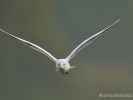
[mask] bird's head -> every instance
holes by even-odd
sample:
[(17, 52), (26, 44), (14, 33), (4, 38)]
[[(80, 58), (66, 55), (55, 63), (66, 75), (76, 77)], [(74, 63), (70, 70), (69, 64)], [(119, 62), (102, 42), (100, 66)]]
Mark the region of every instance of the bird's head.
[(64, 59), (59, 59), (56, 63), (57, 70), (58, 69), (63, 69), (68, 65), (66, 60)]
[(63, 68), (67, 65), (66, 64), (65, 62), (59, 62), (58, 65), (60, 69), (65, 69)]

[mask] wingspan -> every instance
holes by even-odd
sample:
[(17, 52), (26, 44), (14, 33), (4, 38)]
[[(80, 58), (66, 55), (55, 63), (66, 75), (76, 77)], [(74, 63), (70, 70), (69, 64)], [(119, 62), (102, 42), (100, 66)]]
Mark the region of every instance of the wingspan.
[(69, 61), (71, 59), (82, 49), (92, 42), (94, 40), (100, 36), (100, 34), (101, 36), (103, 32), (104, 33), (106, 31), (118, 22), (119, 22), (121, 18), (114, 23), (108, 27), (94, 35), (84, 41), (74, 49), (66, 59)]
[(55, 62), (56, 62), (57, 59), (48, 52), (39, 46), (37, 46), (37, 45), (32, 43), (20, 38), (10, 34), (5, 31), (1, 29), (0, 30), (1, 31), (14, 38), (18, 40), (24, 44), (42, 53), (48, 57)]

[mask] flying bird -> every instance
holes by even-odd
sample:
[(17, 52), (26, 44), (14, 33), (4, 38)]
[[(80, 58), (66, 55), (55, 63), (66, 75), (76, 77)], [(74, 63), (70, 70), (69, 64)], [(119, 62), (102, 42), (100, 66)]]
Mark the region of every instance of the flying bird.
[(40, 52), (48, 57), (55, 62), (56, 66), (56, 70), (54, 71), (59, 71), (64, 74), (68, 74), (68, 71), (76, 66), (70, 66), (69, 62), (78, 52), (89, 44), (96, 39), (106, 31), (118, 22), (120, 21), (120, 19), (118, 20), (114, 23), (108, 27), (101, 31), (95, 34), (89, 38), (85, 40), (74, 49), (65, 59), (58, 59), (56, 58), (47, 51), (39, 46), (30, 42), (20, 38), (8, 33), (8, 32), (5, 31), (1, 29), (0, 30), (1, 31), (5, 33), (13, 38), (14, 38), (26, 45)]

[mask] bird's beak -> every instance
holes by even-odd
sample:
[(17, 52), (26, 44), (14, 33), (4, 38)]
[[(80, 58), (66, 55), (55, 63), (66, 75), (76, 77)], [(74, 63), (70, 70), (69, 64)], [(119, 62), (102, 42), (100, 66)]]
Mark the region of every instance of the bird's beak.
[(63, 66), (59, 67), (62, 69), (63, 69)]

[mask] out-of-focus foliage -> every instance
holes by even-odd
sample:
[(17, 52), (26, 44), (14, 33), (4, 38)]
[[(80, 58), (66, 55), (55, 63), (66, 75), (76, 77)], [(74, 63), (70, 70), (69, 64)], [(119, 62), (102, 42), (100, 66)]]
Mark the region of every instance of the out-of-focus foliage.
[[(20, 37), (36, 44), (40, 46), (58, 58), (64, 58), (80, 43), (87, 38), (96, 33), (107, 27), (113, 23), (120, 18), (123, 19), (91, 44), (79, 52), (69, 63), (77, 67), (71, 70), (70, 70), (68, 75), (63, 75), (54, 71), (55, 69), (55, 64), (48, 58), (37, 51), (33, 50), (14, 39), (1, 32), (0, 33), (0, 100), (90, 100), (102, 100), (104, 99), (99, 97), (99, 93), (108, 93), (112, 94), (119, 93), (133, 94), (133, 52), (132, 54), (133, 48), (133, 5), (131, 0), (0, 0), (0, 28), (16, 36)], [(132, 98), (122, 98), (128, 100)], [(117, 100), (122, 100), (118, 97)], [(112, 99), (111, 97), (106, 99)], [(116, 98), (112, 98), (115, 100)]]

